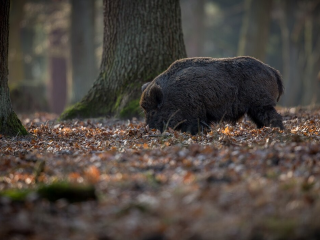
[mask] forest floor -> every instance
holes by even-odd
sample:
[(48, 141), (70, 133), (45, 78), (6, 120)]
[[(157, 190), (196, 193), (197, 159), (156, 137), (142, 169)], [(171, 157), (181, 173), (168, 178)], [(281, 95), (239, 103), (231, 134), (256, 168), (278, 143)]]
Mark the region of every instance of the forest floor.
[(293, 108), (279, 110), (283, 116), (286, 130), (268, 128), (258, 129), (246, 118), (234, 126), (223, 123), (213, 125), (211, 131), (194, 136), (170, 130), (163, 134), (147, 129), (143, 123), (136, 120), (123, 121), (100, 119), (79, 120), (56, 122), (57, 116), (43, 113), (19, 116), (30, 133), (30, 137), (18, 137), (8, 138), (0, 135), (0, 239), (71, 239), (106, 240), (127, 239), (148, 240), (185, 239), (194, 240), (217, 239), (249, 239), (253, 240), (272, 239), (320, 239), (320, 109)]

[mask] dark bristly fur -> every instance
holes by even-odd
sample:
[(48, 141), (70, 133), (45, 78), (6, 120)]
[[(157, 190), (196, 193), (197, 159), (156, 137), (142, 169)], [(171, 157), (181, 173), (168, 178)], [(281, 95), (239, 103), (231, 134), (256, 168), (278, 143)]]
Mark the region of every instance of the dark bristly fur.
[(151, 82), (143, 85), (140, 103), (146, 114), (146, 122), (150, 128), (155, 128), (163, 131), (166, 123), (169, 127), (187, 131), (193, 134), (197, 134), (199, 127), (199, 121), (205, 129), (212, 122), (226, 121), (234, 123), (240, 119), (244, 114), (248, 115), (258, 128), (265, 126), (277, 127), (284, 129), (281, 115), (277, 113), (274, 107), (282, 94), (284, 90), (281, 78), (278, 71), (258, 60), (251, 57), (236, 57), (232, 58), (215, 59), (213, 58), (192, 58), (182, 59), (175, 62), (164, 72), (157, 77)]

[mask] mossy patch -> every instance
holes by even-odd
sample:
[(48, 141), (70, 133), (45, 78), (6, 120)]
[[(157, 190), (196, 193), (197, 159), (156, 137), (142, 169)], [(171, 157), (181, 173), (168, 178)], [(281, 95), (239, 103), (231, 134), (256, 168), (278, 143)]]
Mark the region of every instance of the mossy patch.
[(70, 202), (77, 202), (89, 200), (96, 200), (97, 198), (94, 186), (90, 185), (85, 185), (73, 184), (66, 182), (56, 182), (58, 183), (53, 183), (49, 185), (40, 186), (37, 192), (40, 196), (41, 197), (53, 202), (59, 199), (65, 199)]
[(133, 100), (130, 102), (120, 111), (119, 116), (121, 118), (130, 118), (136, 116), (142, 116), (142, 114), (139, 103), (139, 99), (135, 99), (137, 100)]
[(14, 202), (22, 202), (26, 200), (28, 195), (32, 192), (31, 190), (27, 189), (7, 189), (9, 190), (5, 190), (1, 192), (0, 191), (0, 196), (3, 197), (5, 197), (9, 199)]
[(28, 135), (28, 133), (17, 116), (13, 110), (7, 119), (1, 119), (0, 117), (0, 134), (2, 134), (12, 136), (23, 136)]
[(64, 120), (71, 119), (79, 117), (89, 117), (89, 113), (90, 114), (87, 107), (85, 106), (87, 105), (81, 102), (79, 102), (69, 107), (60, 115), (59, 120)]
[(122, 94), (118, 94), (116, 100), (115, 104), (114, 105), (113, 110), (115, 111), (120, 107), (121, 101), (123, 97), (123, 95)]
[(61, 117), (57, 120), (65, 120), (77, 118), (82, 118), (99, 117), (107, 115), (108, 111), (108, 106), (101, 106), (101, 103), (87, 102), (85, 102), (81, 101), (72, 106), (71, 106), (64, 111), (60, 116)]
[[(124, 119), (135, 117), (143, 117), (142, 112), (139, 105), (139, 100), (141, 93), (140, 88), (141, 90), (142, 83), (136, 81), (132, 81), (127, 84), (119, 89), (114, 91), (106, 90), (107, 89), (102, 90), (103, 87), (92, 89), (91, 90), (95, 92), (90, 92), (82, 101), (66, 109), (60, 116), (59, 120), (65, 120), (70, 119), (79, 118), (102, 117), (100, 116), (108, 117), (115, 116)], [(106, 76), (102, 74), (99, 79), (99, 81), (105, 81)], [(148, 81), (153, 78), (148, 77)], [(129, 103), (125, 103), (129, 100)]]
[(57, 182), (46, 185), (39, 186), (37, 189), (13, 189), (5, 190), (0, 192), (0, 197), (5, 197), (14, 202), (23, 202), (27, 200), (28, 196), (34, 194), (40, 198), (45, 199), (49, 201), (54, 202), (60, 199), (64, 199), (70, 202), (78, 202), (92, 200), (97, 200), (97, 196), (95, 192), (95, 189), (93, 185), (85, 185), (75, 184), (67, 182)]

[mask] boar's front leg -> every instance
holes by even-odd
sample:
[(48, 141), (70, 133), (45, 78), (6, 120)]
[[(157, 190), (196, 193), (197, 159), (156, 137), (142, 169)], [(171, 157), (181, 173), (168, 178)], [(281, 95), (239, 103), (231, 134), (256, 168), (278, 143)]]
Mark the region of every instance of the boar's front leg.
[(283, 124), (282, 121), (282, 116), (279, 114), (277, 112), (273, 106), (262, 106), (264, 107), (258, 106), (260, 107), (251, 107), (247, 113), (248, 115), (257, 126), (258, 128), (262, 128), (264, 126), (278, 127), (282, 130), (285, 129)]
[(198, 119), (192, 119), (194, 120), (189, 120), (183, 123), (180, 128), (182, 132), (188, 132), (192, 134), (193, 135), (195, 135), (199, 133), (203, 132), (204, 129), (208, 129), (209, 127), (209, 126), (204, 120)]

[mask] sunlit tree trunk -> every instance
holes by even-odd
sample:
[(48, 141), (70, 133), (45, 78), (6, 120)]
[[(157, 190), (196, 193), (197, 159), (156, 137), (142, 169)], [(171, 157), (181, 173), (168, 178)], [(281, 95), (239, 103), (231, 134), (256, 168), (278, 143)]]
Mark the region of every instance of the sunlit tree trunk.
[(99, 77), (95, 82), (93, 86), (81, 101), (63, 113), (61, 117), (63, 119), (79, 117), (116, 116), (126, 118), (139, 115), (140, 111), (139, 102), (142, 84), (153, 79), (170, 65), (175, 60), (186, 57), (186, 54), (181, 27), (181, 20), (179, 0), (148, 0), (134, 1), (120, 0), (116, 1), (104, 0), (104, 32), (103, 53)]
[(85, 95), (93, 84), (95, 78), (97, 74), (96, 60), (95, 55), (95, 41), (94, 43), (95, 26), (94, 22), (95, 18), (94, 13), (95, 5), (95, 1), (81, 0), (72, 0), (71, 3), (72, 7), (71, 18), (71, 50), (72, 72), (72, 92), (70, 102), (73, 104), (81, 100)]
[(238, 50), (238, 55), (247, 55), (252, 56), (261, 60), (265, 60), (266, 50), (269, 33), (272, 5), (273, 0), (245, 0), (245, 12), (242, 25), (241, 33)]
[(9, 91), (8, 82), (8, 48), (9, 26), (9, 16), (10, 0), (2, 0), (0, 7), (0, 134), (9, 135), (26, 135), (27, 132), (14, 112), (12, 108)]

